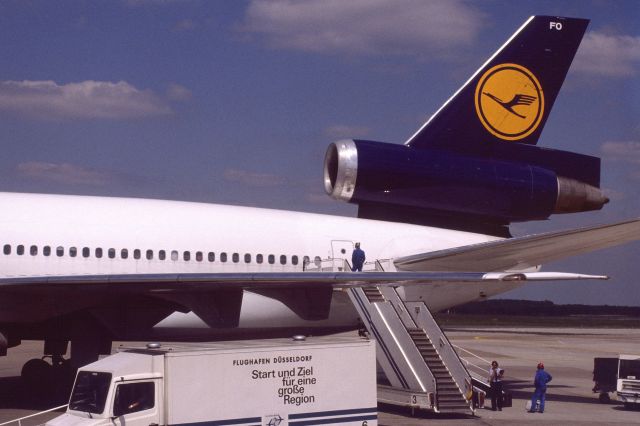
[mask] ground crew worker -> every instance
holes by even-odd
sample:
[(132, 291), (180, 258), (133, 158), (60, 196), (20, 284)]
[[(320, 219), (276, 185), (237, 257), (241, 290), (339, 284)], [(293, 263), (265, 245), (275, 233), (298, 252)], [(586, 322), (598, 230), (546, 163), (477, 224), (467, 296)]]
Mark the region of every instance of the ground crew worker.
[(545, 406), (545, 399), (547, 387), (547, 383), (552, 380), (552, 376), (544, 370), (544, 365), (541, 361), (537, 366), (537, 371), (534, 379), (534, 383), (535, 389), (531, 402), (531, 409), (528, 411), (531, 413), (536, 412), (536, 404), (537, 400), (541, 401), (539, 402), (538, 412), (543, 413)]

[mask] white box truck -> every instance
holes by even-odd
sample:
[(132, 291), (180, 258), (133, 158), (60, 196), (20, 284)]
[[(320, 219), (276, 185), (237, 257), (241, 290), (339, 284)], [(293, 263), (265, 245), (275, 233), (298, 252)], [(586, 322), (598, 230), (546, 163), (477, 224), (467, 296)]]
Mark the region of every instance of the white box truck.
[(70, 398), (68, 409), (64, 414), (48, 422), (46, 426), (105, 426), (110, 425), (137, 426), (184, 425), (192, 426), (245, 425), (261, 426), (348, 425), (377, 425), (375, 345), (373, 341), (354, 337), (318, 338), (302, 340), (281, 339), (182, 345), (149, 345), (143, 348), (126, 349), (79, 369)]

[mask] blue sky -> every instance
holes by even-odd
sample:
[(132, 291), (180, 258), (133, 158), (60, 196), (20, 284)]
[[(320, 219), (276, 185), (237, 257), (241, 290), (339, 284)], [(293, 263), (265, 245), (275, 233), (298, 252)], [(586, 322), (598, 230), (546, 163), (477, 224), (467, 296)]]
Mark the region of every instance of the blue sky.
[[(402, 143), (532, 14), (590, 18), (589, 28), (538, 144), (603, 157), (602, 186), (613, 201), (599, 212), (553, 217), (547, 221), (514, 225), (515, 235), (577, 227), (640, 216), (640, 25), (640, 1), (457, 1), (429, 2), (420, 0), (218, 1), (192, 0), (51, 1), (5, 0), (0, 3), (0, 190), (159, 198), (245, 205), (355, 216), (356, 207), (328, 198), (322, 186), (322, 162), (327, 144), (346, 137)], [(547, 269), (612, 275), (610, 282), (529, 285), (506, 296), (548, 300), (564, 303), (596, 303), (640, 305), (640, 243), (548, 265)]]

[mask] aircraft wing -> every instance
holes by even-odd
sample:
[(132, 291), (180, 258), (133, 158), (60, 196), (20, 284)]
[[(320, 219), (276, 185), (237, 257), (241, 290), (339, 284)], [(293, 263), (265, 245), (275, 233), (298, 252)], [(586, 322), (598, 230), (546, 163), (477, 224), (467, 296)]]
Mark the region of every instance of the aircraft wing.
[[(158, 316), (137, 316), (137, 321), (150, 326), (174, 311), (188, 312), (192, 311), (211, 327), (236, 327), (239, 321), (244, 289), (282, 302), (304, 319), (324, 319), (328, 317), (334, 288), (386, 286), (433, 285), (444, 283), (454, 283), (458, 285), (481, 282), (565, 280), (590, 279), (608, 279), (604, 276), (546, 272), (542, 273), (422, 272), (296, 272), (292, 273), (211, 273), (48, 276), (0, 278), (0, 322), (32, 322), (88, 309), (99, 315), (114, 306), (118, 313), (125, 305), (136, 312), (143, 313), (155, 308)], [(118, 317), (107, 317), (107, 324), (120, 324)]]
[(622, 222), (564, 231), (546, 233), (465, 246), (403, 257), (395, 259), (394, 263), (399, 271), (477, 271), (504, 271), (527, 268), (604, 248), (611, 247), (640, 239), (640, 218)]
[(162, 293), (227, 290), (233, 289), (264, 290), (317, 288), (348, 288), (357, 287), (425, 285), (450, 282), (458, 283), (500, 281), (529, 281), (607, 279), (608, 276), (555, 272), (506, 273), (502, 272), (376, 272), (295, 272), (291, 273), (203, 273), (181, 274), (146, 274), (47, 276), (4, 278), (0, 279), (0, 294), (8, 291), (12, 293), (23, 292), (39, 293), (43, 291), (50, 292), (57, 288), (71, 290), (78, 288), (97, 294), (101, 292), (162, 294)]

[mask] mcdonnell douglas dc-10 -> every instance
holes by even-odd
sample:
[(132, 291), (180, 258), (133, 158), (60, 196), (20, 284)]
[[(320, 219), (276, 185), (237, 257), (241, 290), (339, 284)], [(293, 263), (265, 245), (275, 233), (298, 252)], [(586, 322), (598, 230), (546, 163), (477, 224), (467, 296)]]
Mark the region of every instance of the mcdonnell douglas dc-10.
[[(71, 341), (71, 361), (78, 366), (110, 350), (112, 340), (149, 339), (210, 339), (237, 336), (275, 336), (315, 329), (314, 333), (356, 327), (359, 320), (343, 289), (355, 286), (398, 285), (405, 300), (424, 300), (434, 311), (512, 290), (527, 281), (600, 278), (606, 277), (540, 271), (540, 264), (640, 239), (640, 219), (562, 232), (511, 238), (510, 223), (546, 219), (552, 214), (600, 210), (608, 201), (600, 188), (600, 158), (535, 146), (589, 22), (583, 19), (536, 16), (527, 20), (404, 145), (362, 140), (342, 140), (329, 145), (324, 162), (324, 187), (332, 198), (358, 204), (358, 218), (353, 218), (266, 209), (155, 200), (15, 193), (0, 193), (0, 354), (26, 339), (45, 340), (45, 354), (52, 356), (54, 369), (43, 359), (25, 363), (23, 375), (41, 380), (50, 371), (69, 364), (62, 359)], [(362, 273), (350, 272), (349, 261), (355, 242), (361, 242), (369, 261)]]

